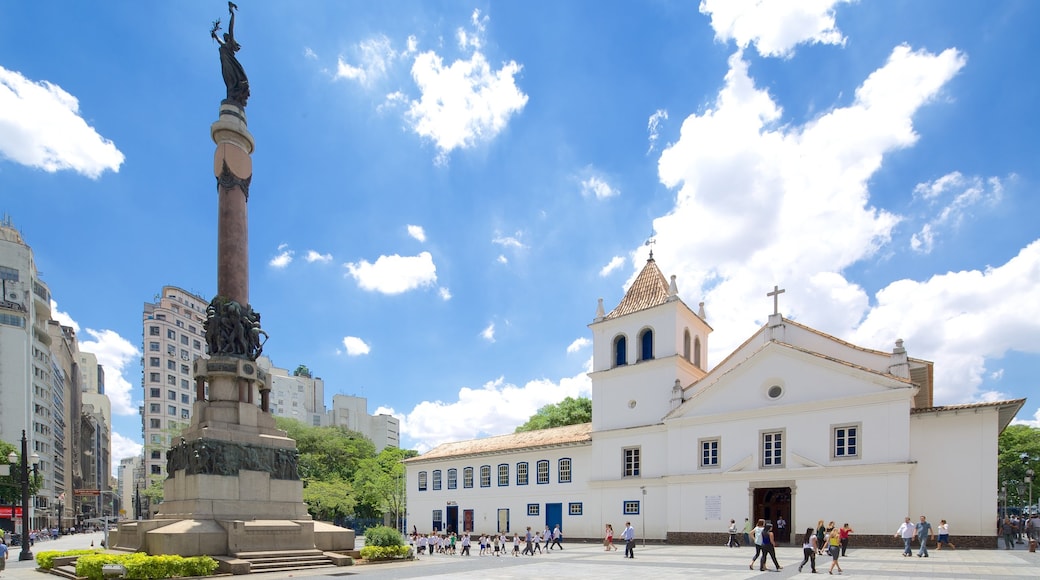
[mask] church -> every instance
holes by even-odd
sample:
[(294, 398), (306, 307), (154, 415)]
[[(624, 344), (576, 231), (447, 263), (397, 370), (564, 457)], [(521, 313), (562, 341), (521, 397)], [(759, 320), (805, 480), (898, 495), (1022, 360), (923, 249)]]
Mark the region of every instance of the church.
[(906, 516), (948, 521), (957, 546), (996, 548), (997, 437), (1025, 403), (1025, 399), (944, 406), (933, 405), (933, 362), (910, 357), (900, 339), (884, 351), (854, 345), (781, 316), (775, 301), (769, 321), (717, 365), (707, 368), (708, 341), (711, 332), (702, 303), (696, 312), (679, 299), (675, 276), (666, 279), (651, 256), (618, 305), (606, 313), (601, 298), (593, 322), (592, 423), (443, 444), (405, 462), (409, 530), (490, 533), (561, 527), (565, 538), (599, 540), (607, 523), (618, 533), (630, 521), (640, 539), (678, 544), (723, 544), (731, 518), (742, 528), (745, 518), (787, 523), (779, 541), (791, 542), (820, 520), (851, 524), (856, 546), (896, 546), (893, 534)]

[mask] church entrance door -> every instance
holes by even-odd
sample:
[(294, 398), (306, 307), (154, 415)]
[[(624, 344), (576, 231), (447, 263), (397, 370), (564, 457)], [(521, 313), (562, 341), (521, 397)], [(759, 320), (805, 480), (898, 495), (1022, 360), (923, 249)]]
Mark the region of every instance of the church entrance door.
[[(754, 520), (763, 519), (768, 523), (772, 523), (775, 538), (778, 544), (790, 544), (790, 519), (792, 511), (792, 495), (790, 487), (771, 487), (769, 488), (758, 488), (754, 489), (753, 508)], [(783, 523), (777, 524), (782, 519)]]

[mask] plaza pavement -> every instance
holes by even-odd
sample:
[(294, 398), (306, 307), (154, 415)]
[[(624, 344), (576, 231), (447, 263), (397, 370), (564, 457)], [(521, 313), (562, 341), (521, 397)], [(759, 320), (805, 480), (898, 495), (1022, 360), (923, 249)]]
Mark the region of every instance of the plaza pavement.
[[(415, 578), (442, 580), (469, 578), (513, 580), (554, 580), (568, 578), (603, 580), (664, 580), (674, 578), (749, 579), (754, 578), (828, 578), (829, 558), (817, 556), (818, 575), (810, 575), (808, 566), (800, 575), (797, 569), (802, 557), (801, 548), (779, 547), (776, 554), (784, 570), (761, 572), (747, 568), (754, 549), (698, 546), (637, 545), (634, 559), (623, 559), (623, 548), (607, 554), (599, 544), (570, 544), (564, 541), (564, 551), (555, 550), (535, 556), (478, 556), (475, 551), (470, 557), (434, 555), (407, 562), (363, 565), (288, 573), (270, 573), (250, 575), (248, 580), (272, 580), (276, 578), (352, 578), (377, 580)], [(849, 549), (848, 556), (839, 561), (844, 571), (842, 577), (877, 580), (884, 579), (1007, 579), (1040, 578), (1040, 552), (1030, 554), (1022, 544), (1011, 550), (930, 550), (930, 558), (903, 557), (901, 544), (890, 549)], [(34, 562), (17, 562), (17, 546), (0, 580), (44, 580), (54, 577), (36, 571)], [(37, 544), (32, 551), (89, 547), (91, 541), (100, 546), (102, 534), (75, 535)]]

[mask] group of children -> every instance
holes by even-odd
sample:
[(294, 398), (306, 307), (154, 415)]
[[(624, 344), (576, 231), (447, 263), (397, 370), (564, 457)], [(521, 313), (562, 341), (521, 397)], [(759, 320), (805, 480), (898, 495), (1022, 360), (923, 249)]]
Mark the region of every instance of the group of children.
[[(526, 537), (521, 537), (519, 533), (514, 533), (511, 538), (507, 533), (489, 534), (480, 534), (474, 541), (469, 532), (463, 532), (460, 537), (453, 531), (449, 533), (435, 532), (426, 535), (413, 532), (409, 538), (409, 542), (417, 555), (433, 554), (458, 555), (470, 556), (471, 544), (475, 541), (479, 546), (478, 556), (501, 556), (511, 553), (518, 558), (521, 554), (521, 542), (526, 543)], [(536, 552), (540, 554), (544, 550), (548, 551), (553, 543), (559, 546), (559, 539), (547, 526), (543, 532), (531, 531), (531, 544), (523, 548), (523, 553), (532, 555)]]

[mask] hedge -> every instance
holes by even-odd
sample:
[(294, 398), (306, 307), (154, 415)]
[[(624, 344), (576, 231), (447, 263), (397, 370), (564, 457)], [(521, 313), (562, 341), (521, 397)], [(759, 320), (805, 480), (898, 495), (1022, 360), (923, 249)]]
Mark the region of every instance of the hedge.
[(55, 550), (38, 552), (36, 556), (36, 561), (39, 567), (48, 570), (53, 569), (55, 559), (63, 557), (76, 556), (81, 556), (100, 553), (101, 549), (78, 549), (76, 550), (57, 551)]
[(408, 546), (365, 546), (360, 551), (361, 557), (368, 560), (382, 560), (402, 558), (409, 556), (411, 548)]
[(214, 573), (218, 566), (217, 562), (208, 556), (190, 557), (186, 558), (178, 555), (160, 555), (152, 556), (142, 553), (130, 554), (106, 554), (84, 555), (77, 560), (76, 569), (77, 576), (85, 577), (91, 580), (103, 580), (102, 567), (107, 564), (118, 564), (127, 568), (125, 577), (129, 580), (146, 580), (177, 577), (206, 576)]

